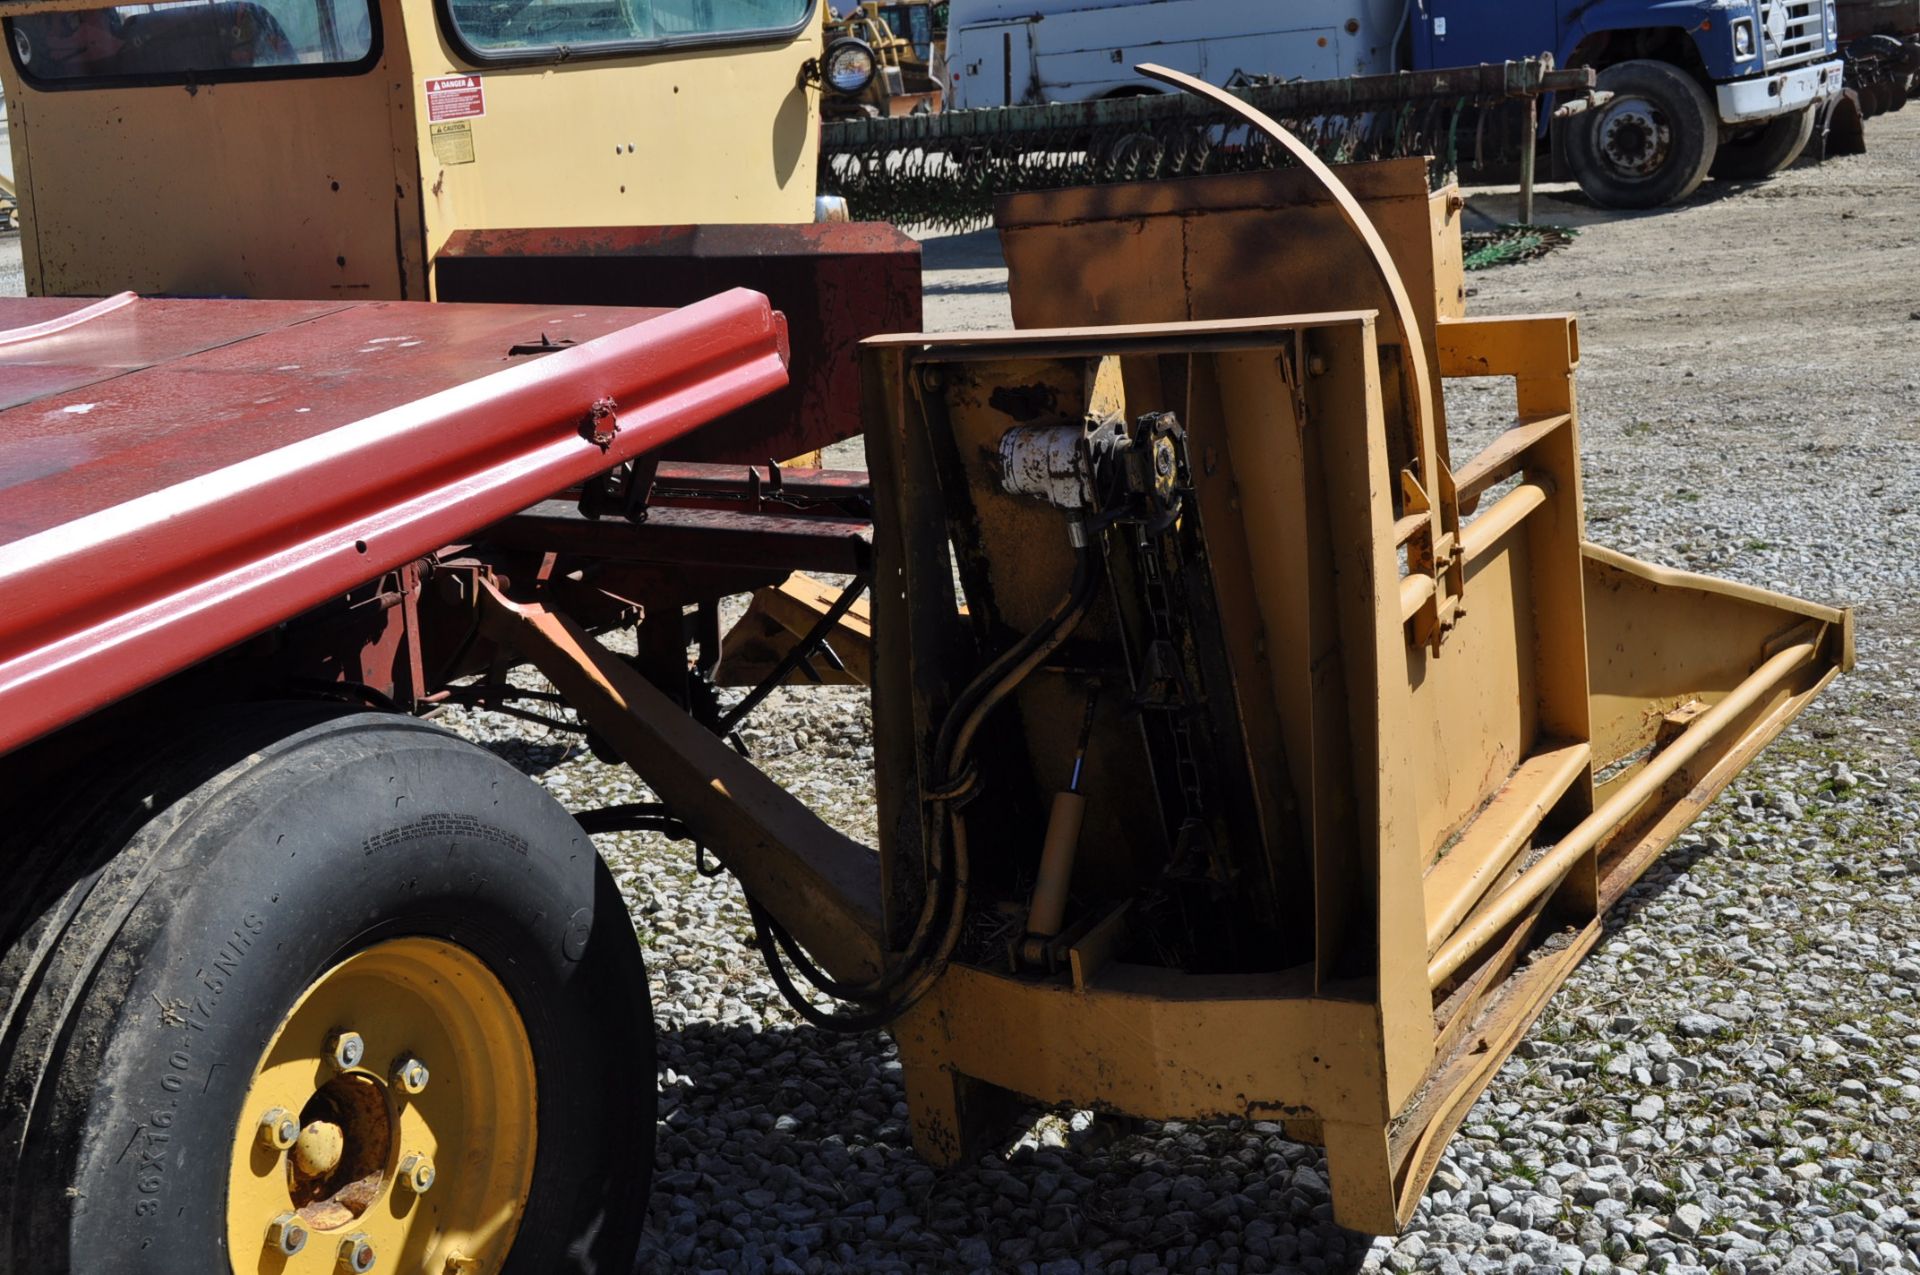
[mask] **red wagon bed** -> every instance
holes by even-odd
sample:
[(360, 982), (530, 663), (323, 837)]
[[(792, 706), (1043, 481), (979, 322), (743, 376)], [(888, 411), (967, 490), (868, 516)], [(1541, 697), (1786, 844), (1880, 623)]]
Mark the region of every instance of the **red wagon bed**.
[(678, 310), (389, 303), (0, 299), (0, 754), (635, 455), (660, 447), (786, 383), (785, 323), (759, 294), (738, 290)]

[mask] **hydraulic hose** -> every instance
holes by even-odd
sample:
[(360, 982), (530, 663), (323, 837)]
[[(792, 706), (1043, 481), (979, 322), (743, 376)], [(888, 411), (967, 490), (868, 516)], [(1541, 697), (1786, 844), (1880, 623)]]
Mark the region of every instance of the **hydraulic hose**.
[[(943, 974), (963, 933), (970, 890), (970, 861), (966, 829), (957, 807), (973, 794), (973, 785), (965, 779), (972, 742), (988, 716), (1070, 636), (1089, 610), (1099, 582), (1098, 558), (1091, 546), (1078, 549), (1070, 590), (1039, 625), (986, 667), (956, 697), (937, 734), (929, 779), (929, 801), (934, 807), (927, 896), (903, 959), (876, 980), (854, 986), (830, 979), (807, 958), (789, 933), (754, 900), (748, 899), (759, 949), (780, 992), (806, 1022), (825, 1029), (854, 1033), (886, 1025), (916, 1003)], [(856, 1007), (850, 1010), (823, 1010), (808, 1001), (781, 959), (783, 954), (816, 990)]]

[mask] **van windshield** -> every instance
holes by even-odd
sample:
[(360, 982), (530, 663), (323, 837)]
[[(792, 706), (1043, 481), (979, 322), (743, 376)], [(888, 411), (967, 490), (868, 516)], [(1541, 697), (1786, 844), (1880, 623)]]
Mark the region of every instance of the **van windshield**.
[(449, 0), (448, 11), (459, 39), (482, 56), (502, 57), (565, 50), (569, 53), (591, 52), (594, 47), (783, 31), (795, 27), (808, 15), (813, 0)]
[(142, 81), (238, 78), (260, 71), (347, 66), (368, 60), (373, 50), (374, 28), (371, 0), (168, 0), (160, 3), (128, 4), (17, 17), (6, 22), (14, 58), (24, 77), (39, 83), (114, 80)]

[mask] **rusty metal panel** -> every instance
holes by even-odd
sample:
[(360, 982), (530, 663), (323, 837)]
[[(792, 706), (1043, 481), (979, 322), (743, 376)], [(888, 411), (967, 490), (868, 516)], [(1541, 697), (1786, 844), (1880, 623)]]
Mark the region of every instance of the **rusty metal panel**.
[[(1032, 328), (1234, 318), (1371, 308), (1391, 317), (1392, 307), (1362, 244), (1344, 225), (1327, 195), (1301, 170), (1282, 170), (1011, 195), (997, 201), (995, 220), (1009, 267), (1009, 290), (1016, 327)], [(1404, 279), (1429, 352), (1437, 316), (1457, 314), (1465, 296), (1458, 247), (1458, 187), (1429, 191), (1427, 159), (1409, 158), (1340, 166), (1340, 177), (1374, 224)]]
[[(119, 371), (48, 388), (0, 413), (0, 745), (4, 751), (627, 459), (653, 451), (785, 384), (783, 328), (762, 297), (739, 290), (677, 311), (369, 303), (344, 308), (280, 303), (136, 301), (52, 336), (0, 345), (0, 402), (22, 397), (15, 385), (43, 363)], [(509, 352), (542, 336), (578, 338), (577, 346), (531, 357)], [(0, 327), (16, 327), (10, 305), (0, 306)]]
[(888, 225), (829, 222), (803, 225), (727, 225), (563, 228), (458, 232), (435, 259), (436, 291), (441, 300), (626, 305), (685, 305), (734, 286), (760, 290), (787, 319), (792, 353), (791, 386), (669, 451), (673, 460), (759, 463), (796, 457), (860, 433), (858, 342), (878, 333), (918, 330), (921, 320), (919, 244)]

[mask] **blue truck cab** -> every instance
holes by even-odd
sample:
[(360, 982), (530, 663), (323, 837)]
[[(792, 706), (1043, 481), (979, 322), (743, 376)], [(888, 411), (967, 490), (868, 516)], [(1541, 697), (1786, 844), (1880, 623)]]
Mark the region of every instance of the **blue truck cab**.
[(1792, 163), (1806, 147), (1820, 105), (1841, 94), (1843, 72), (1833, 0), (1292, 0), (952, 0), (946, 50), (949, 109), (1083, 101), (1164, 91), (1136, 70), (1141, 62), (1161, 63), (1219, 85), (1238, 73), (1317, 79), (1512, 61), (1551, 53), (1560, 66), (1592, 66), (1606, 97), (1579, 114), (1550, 122), (1555, 165), (1571, 172), (1594, 202), (1611, 207), (1650, 208), (1687, 197), (1708, 176), (1761, 179)]
[(1413, 0), (1410, 59), (1415, 70), (1500, 61), (1551, 50), (1560, 66), (1595, 66), (1600, 90), (1612, 96), (1553, 127), (1555, 154), (1595, 202), (1610, 207), (1652, 207), (1685, 198), (1709, 175), (1737, 179), (1764, 179), (1795, 161), (1808, 143), (1819, 108), (1842, 92), (1843, 64), (1838, 54), (1838, 24), (1833, 0), (1558, 0), (1554, 3), (1489, 0)]

